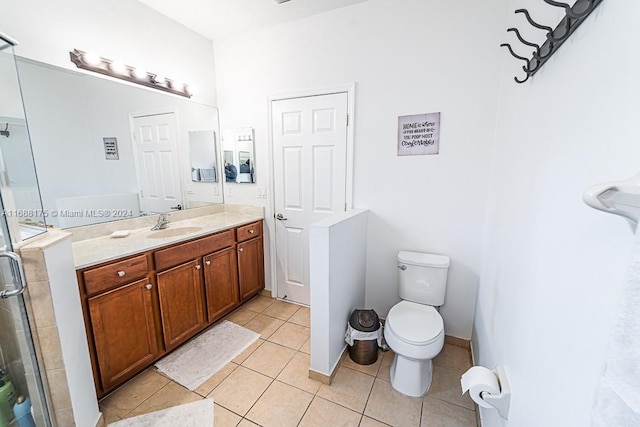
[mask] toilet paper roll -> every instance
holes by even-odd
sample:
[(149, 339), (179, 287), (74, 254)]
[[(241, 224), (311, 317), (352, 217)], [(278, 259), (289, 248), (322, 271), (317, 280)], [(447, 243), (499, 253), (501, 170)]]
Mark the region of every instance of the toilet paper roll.
[(494, 372), (482, 366), (474, 366), (467, 370), (461, 377), (461, 385), (463, 394), (467, 391), (474, 402), (483, 407), (488, 408), (492, 408), (493, 406), (482, 399), (481, 394), (484, 392), (495, 395), (500, 395), (500, 388), (498, 379)]

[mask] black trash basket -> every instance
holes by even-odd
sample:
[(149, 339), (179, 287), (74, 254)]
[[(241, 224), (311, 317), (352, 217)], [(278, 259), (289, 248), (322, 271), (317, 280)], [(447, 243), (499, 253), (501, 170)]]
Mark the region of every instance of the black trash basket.
[[(378, 343), (377, 339), (363, 340), (357, 340), (353, 339), (353, 345), (349, 346), (349, 357), (356, 363), (363, 365), (371, 365), (377, 361), (378, 353)], [(363, 332), (374, 332), (380, 330), (380, 321), (378, 316), (374, 309), (368, 310), (357, 309), (352, 312), (349, 321), (349, 325), (355, 330)]]

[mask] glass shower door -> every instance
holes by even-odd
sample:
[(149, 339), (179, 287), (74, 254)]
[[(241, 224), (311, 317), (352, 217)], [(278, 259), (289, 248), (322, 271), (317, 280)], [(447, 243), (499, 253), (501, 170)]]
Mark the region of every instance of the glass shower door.
[(31, 333), (23, 292), (26, 285), (20, 257), (12, 251), (15, 246), (45, 231), (46, 227), (23, 107), (13, 48), (15, 42), (0, 32), (0, 208), (3, 212), (0, 216), (0, 427), (28, 426), (47, 427), (52, 425)]

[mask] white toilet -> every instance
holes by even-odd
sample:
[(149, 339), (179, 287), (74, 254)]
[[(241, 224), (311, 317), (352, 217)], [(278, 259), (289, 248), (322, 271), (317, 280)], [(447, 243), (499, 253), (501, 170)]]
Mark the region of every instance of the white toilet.
[(392, 307), (387, 316), (384, 328), (384, 338), (395, 354), (390, 370), (391, 383), (394, 389), (408, 396), (422, 396), (430, 387), (432, 376), (432, 359), (442, 350), (444, 343), (444, 326), (442, 318), (436, 308), (444, 304), (448, 268), (451, 260), (446, 256), (405, 251), (400, 251), (397, 256), (399, 276), (399, 294), (402, 301)]

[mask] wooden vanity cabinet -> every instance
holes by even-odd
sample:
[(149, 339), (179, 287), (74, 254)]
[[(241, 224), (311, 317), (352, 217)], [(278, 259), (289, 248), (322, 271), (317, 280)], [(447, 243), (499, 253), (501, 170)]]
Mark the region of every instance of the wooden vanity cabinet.
[(156, 328), (154, 318), (152, 298), (152, 284), (146, 276), (141, 280), (116, 288), (88, 299), (88, 307), (96, 358), (99, 366), (99, 377), (103, 390), (108, 390), (120, 384), (153, 362), (159, 353), (156, 337)]
[(203, 287), (201, 273), (202, 265), (198, 259), (180, 265), (157, 274), (157, 281), (164, 342), (166, 350), (171, 349), (188, 339), (201, 329), (205, 325)]
[(79, 270), (77, 274), (82, 299), (87, 335), (98, 397), (102, 397), (234, 309), (264, 288), (264, 274), (262, 221), (253, 223), (104, 264)]

